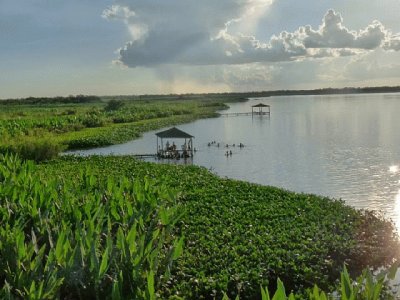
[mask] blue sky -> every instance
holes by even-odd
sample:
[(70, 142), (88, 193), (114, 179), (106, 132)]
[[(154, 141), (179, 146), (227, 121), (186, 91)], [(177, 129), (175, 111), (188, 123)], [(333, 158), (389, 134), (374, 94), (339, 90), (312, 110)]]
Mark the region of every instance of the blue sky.
[(106, 95), (264, 90), (377, 85), (400, 85), (400, 23), (398, 19), (400, 0), (371, 1), (359, 0), (314, 1), (298, 0), (70, 0), (0, 0), (0, 98), (86, 94)]

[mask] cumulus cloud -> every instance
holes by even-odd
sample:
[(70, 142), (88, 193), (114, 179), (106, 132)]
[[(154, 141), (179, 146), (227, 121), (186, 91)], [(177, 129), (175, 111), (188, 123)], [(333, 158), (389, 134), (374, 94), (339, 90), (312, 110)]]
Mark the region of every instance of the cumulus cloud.
[(243, 54), (243, 49), (250, 46), (256, 57), (263, 49), (254, 38), (239, 35), (231, 36), (228, 32), (228, 28), (241, 22), (246, 18), (256, 13), (258, 9), (266, 7), (270, 4), (272, 0), (205, 0), (201, 1), (191, 0), (174, 0), (156, 3), (152, 0), (117, 0), (115, 5), (104, 11), (103, 16), (108, 19), (119, 19), (125, 23), (131, 32), (139, 32), (143, 34), (132, 34), (132, 40), (120, 49), (120, 61), (124, 64), (131, 67), (140, 66), (152, 66), (165, 63), (196, 64), (231, 64), (234, 57), (242, 62), (247, 59)]
[(152, 0), (116, 0), (114, 5), (103, 12), (103, 17), (109, 20), (120, 20), (125, 23), (132, 37), (119, 51), (119, 63), (129, 67), (145, 66), (150, 67), (165, 64), (200, 65), (230, 65), (263, 62), (279, 62), (330, 57), (352, 56), (378, 48), (396, 51), (400, 51), (400, 36), (394, 35), (389, 31), (378, 21), (374, 21), (365, 28), (358, 31), (348, 29), (344, 24), (342, 16), (333, 10), (328, 10), (318, 28), (314, 29), (309, 25), (300, 27), (292, 33), (284, 31), (272, 36), (268, 41), (262, 41), (251, 35), (240, 33), (240, 25), (254, 19), (260, 9), (268, 8), (274, 0), (173, 0), (160, 2)]
[(374, 21), (363, 30), (359, 32), (348, 30), (343, 24), (343, 20), (340, 14), (335, 12), (334, 10), (329, 10), (324, 17), (322, 25), (320, 26), (318, 30), (314, 30), (309, 26), (301, 27), (297, 33), (303, 40), (304, 44), (307, 48), (346, 48), (371, 49), (379, 47), (387, 35), (387, 32), (382, 24), (378, 21)]

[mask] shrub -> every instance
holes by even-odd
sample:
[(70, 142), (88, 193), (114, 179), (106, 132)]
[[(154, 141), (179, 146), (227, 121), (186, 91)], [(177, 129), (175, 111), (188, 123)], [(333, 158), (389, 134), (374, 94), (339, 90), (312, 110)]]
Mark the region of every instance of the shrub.
[(88, 114), (84, 119), (82, 122), (82, 123), (85, 127), (92, 128), (97, 127), (101, 127), (105, 125), (105, 120), (101, 117), (97, 115), (93, 114)]
[(33, 160), (38, 162), (52, 159), (58, 156), (62, 149), (61, 145), (48, 139), (43, 139), (41, 140), (27, 140), (22, 143), (15, 146), (11, 147), (12, 151), (19, 154), (23, 159)]
[(115, 100), (110, 100), (107, 104), (104, 109), (106, 111), (115, 111), (121, 109), (124, 105), (125, 104), (121, 101)]

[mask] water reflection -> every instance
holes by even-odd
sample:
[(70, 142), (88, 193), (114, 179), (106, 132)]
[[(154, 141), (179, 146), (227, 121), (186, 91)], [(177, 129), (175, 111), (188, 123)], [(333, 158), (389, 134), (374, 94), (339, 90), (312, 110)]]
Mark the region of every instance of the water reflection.
[(399, 230), (400, 226), (400, 190), (399, 190), (395, 198), (395, 208), (394, 206), (396, 213), (397, 211), (397, 216), (395, 220), (394, 221), (396, 225), (396, 226)]
[[(220, 176), (234, 178), (267, 185), (272, 185), (299, 192), (314, 193), (341, 199), (358, 208), (380, 210), (393, 219), (400, 228), (400, 210), (399, 206), (400, 172), (399, 166), (400, 156), (400, 123), (397, 115), (400, 110), (400, 95), (372, 94), (374, 95), (347, 95), (274, 97), (254, 100), (244, 103), (230, 104), (231, 108), (227, 112), (251, 112), (251, 105), (262, 103), (271, 105), (271, 117), (250, 116), (224, 117), (202, 120), (178, 126), (182, 130), (194, 136), (194, 145), (198, 150), (192, 163), (211, 169)], [(82, 154), (140, 154), (155, 150), (155, 132), (149, 132), (141, 139), (128, 143), (95, 150), (81, 151)], [(214, 140), (222, 145), (243, 143), (245, 147), (241, 149), (231, 147), (232, 156), (226, 157), (224, 147), (207, 147), (208, 143)]]

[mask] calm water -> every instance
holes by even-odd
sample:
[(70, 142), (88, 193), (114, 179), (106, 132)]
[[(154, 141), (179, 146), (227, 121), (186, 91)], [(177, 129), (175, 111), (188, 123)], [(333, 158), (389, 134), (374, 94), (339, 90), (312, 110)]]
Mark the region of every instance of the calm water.
[[(221, 176), (281, 187), (292, 191), (312, 193), (343, 199), (349, 204), (358, 208), (366, 208), (381, 211), (400, 227), (400, 123), (398, 119), (400, 112), (400, 94), (371, 94), (363, 95), (306, 96), (277, 97), (254, 99), (244, 103), (230, 104), (230, 109), (225, 112), (251, 112), (251, 106), (260, 102), (271, 105), (271, 117), (260, 116), (224, 117), (201, 120), (177, 127), (195, 136), (194, 144), (198, 151), (193, 160), (194, 164), (206, 167)], [(110, 147), (78, 152), (80, 154), (139, 154), (156, 152), (156, 138), (153, 131), (144, 135), (142, 139)], [(225, 157), (225, 144), (229, 144), (233, 156)], [(208, 141), (218, 141), (221, 146), (208, 146)], [(243, 143), (245, 147), (240, 149), (231, 145)], [(180, 145), (182, 141), (176, 140), (175, 144)]]

